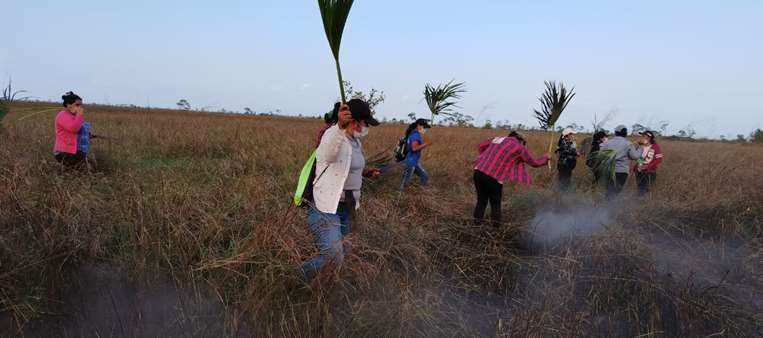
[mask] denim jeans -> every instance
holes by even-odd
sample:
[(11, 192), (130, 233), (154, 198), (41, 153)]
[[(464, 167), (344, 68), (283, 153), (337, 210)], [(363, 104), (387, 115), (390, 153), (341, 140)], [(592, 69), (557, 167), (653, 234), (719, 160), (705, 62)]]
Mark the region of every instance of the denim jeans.
[(401, 183), (399, 189), (402, 191), (407, 183), (409, 182), (413, 174), (415, 174), (419, 177), (421, 181), (421, 185), (423, 186), (427, 185), (429, 178), (427, 173), (420, 164), (416, 163), (418, 164), (412, 165), (406, 164), (403, 174)]
[(336, 266), (341, 266), (345, 255), (349, 253), (350, 245), (344, 238), (350, 234), (351, 228), (349, 221), (349, 213), (347, 207), (344, 203), (340, 203), (336, 214), (324, 213), (311, 207), (309, 208), (307, 221), (319, 251), (318, 255), (311, 258), (304, 262), (302, 266), (302, 270), (306, 279), (310, 280), (327, 264), (332, 263)]

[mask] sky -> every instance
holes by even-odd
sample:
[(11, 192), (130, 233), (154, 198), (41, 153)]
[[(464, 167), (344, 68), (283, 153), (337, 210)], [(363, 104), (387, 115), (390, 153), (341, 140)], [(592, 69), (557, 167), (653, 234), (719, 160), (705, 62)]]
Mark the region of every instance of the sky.
[[(422, 94), (425, 83), (465, 81), (468, 91), (458, 105), (460, 112), (474, 116), (479, 123), (489, 120), (537, 125), (532, 115), (545, 80), (564, 81), (578, 93), (560, 119), (560, 125), (575, 123), (589, 127), (595, 115), (617, 112), (608, 129), (618, 124), (658, 125), (661, 120), (669, 123), (668, 132), (691, 127), (701, 136), (735, 138), (763, 125), (763, 1), (682, 1), (544, 1), (356, 0), (345, 29), (341, 51), (342, 74), (357, 90), (382, 89), (388, 98), (376, 109), (379, 118), (405, 118), (410, 112), (429, 118)], [(27, 0), (7, 2), (0, 13), (0, 31), (4, 32), (0, 52), (0, 84), (12, 76), (14, 85), (38, 99), (58, 100), (65, 91), (73, 90), (90, 102), (172, 108), (180, 98), (187, 99), (195, 108), (268, 111), (315, 116), (330, 109), (338, 96), (336, 73), (315, 0), (192, 1), (106, 1), (84, 0), (53, 1)]]

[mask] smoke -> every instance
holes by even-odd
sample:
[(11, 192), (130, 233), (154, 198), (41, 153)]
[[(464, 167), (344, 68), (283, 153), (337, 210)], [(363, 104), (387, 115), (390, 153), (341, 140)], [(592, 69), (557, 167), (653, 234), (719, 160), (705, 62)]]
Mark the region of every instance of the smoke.
[(611, 224), (614, 220), (613, 208), (609, 205), (605, 206), (585, 205), (581, 203), (561, 210), (557, 209), (546, 209), (540, 210), (536, 213), (531, 222), (532, 230), (532, 240), (535, 245), (548, 245), (563, 239), (570, 239), (576, 237), (584, 237), (593, 235), (605, 230), (607, 225)]

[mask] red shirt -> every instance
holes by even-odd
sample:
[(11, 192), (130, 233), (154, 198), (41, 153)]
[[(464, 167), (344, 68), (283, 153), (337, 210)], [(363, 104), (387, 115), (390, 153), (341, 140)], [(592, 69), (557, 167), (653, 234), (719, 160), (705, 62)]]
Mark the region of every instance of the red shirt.
[(513, 137), (497, 137), (497, 138), (485, 140), (478, 147), (479, 155), (475, 164), (475, 169), (495, 179), (502, 184), (508, 181), (525, 184), (532, 184), (532, 178), (527, 172), (525, 163), (535, 167), (539, 167), (545, 165), (549, 159), (546, 155), (538, 159), (534, 159), (526, 148), (520, 141)]
[(664, 156), (661, 150), (661, 147), (657, 144), (652, 144), (642, 148), (642, 155), (638, 162), (638, 164), (636, 168), (638, 172), (647, 173), (656, 173), (657, 170), (662, 161)]

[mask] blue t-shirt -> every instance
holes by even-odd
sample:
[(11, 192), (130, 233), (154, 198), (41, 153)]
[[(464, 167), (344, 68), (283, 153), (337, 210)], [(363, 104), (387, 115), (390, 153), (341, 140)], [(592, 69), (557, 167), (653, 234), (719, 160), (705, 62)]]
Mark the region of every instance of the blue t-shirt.
[(418, 141), (420, 145), (423, 143), (423, 139), (420, 133), (416, 129), (408, 136), (407, 145), (407, 155), (405, 160), (407, 166), (414, 166), (418, 164), (421, 156), (421, 150), (413, 152), (412, 148), (413, 141)]

